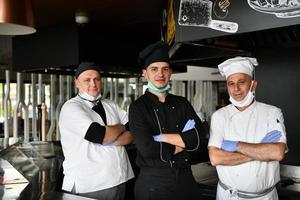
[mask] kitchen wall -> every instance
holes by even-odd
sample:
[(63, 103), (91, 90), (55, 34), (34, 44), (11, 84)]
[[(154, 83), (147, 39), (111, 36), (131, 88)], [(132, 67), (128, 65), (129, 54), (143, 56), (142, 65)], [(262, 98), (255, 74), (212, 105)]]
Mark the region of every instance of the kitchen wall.
[(287, 134), (289, 152), (287, 153), (285, 158), (281, 163), (300, 166), (300, 158), (298, 153), (300, 150), (300, 78), (300, 47), (288, 48), (290, 49), (273, 47), (272, 49), (265, 49), (254, 52), (259, 62), (259, 65), (256, 70), (256, 78), (258, 81), (258, 87), (256, 92), (257, 100), (280, 107), (282, 110), (284, 115)]

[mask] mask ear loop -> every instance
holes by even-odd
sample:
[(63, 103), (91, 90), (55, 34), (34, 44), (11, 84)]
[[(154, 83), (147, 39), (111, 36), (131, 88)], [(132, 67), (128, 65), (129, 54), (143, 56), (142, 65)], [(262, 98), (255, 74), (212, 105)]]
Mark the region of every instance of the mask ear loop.
[(253, 74), (251, 82), (250, 90), (253, 94), (254, 97), (255, 95), (255, 91), (252, 91), (253, 87), (252, 89), (253, 85), (253, 84), (255, 80), (255, 70), (253, 70), (252, 76)]

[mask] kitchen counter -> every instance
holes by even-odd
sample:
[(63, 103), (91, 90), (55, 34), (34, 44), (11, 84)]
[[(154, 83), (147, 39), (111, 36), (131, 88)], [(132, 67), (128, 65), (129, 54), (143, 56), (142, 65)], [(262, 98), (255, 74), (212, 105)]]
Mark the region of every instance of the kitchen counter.
[(1, 147), (7, 147), (1, 149), (0, 154), (1, 161), (0, 162), (0, 166), (2, 169), (3, 184), (0, 185), (0, 199), (8, 199), (33, 200), (40, 199), (44, 200), (48, 199), (67, 200), (86, 200), (90, 199), (66, 193), (61, 191), (62, 175), (62, 166), (63, 156), (60, 144), (59, 142), (36, 142), (24, 144), (16, 142), (14, 142), (6, 146), (4, 145)]
[[(83, 200), (88, 198), (81, 197), (63, 192), (61, 188), (63, 177), (62, 169), (63, 155), (60, 142), (36, 142), (24, 144), (12, 142), (4, 148), (0, 149), (1, 166), (2, 160), (4, 164), (8, 162), (17, 172), (15, 174), (20, 177), (14, 178), (20, 183), (10, 184), (4, 184), (0, 185), (0, 199), (6, 199), (9, 195), (13, 195), (21, 200), (44, 200), (48, 199), (69, 200)], [(199, 183), (199, 187), (205, 200), (215, 200), (216, 191), (218, 179), (216, 168), (211, 166), (209, 162), (204, 162), (192, 165), (192, 169), (195, 180)], [(300, 173), (300, 167), (295, 166), (281, 165), (281, 171), (282, 179), (277, 185), (278, 192), (281, 200), (300, 200), (300, 187), (299, 180), (294, 177)], [(134, 162), (136, 151), (134, 146), (127, 146), (127, 151), (135, 173), (137, 175), (139, 171)], [(135, 178), (128, 182), (127, 187), (126, 200), (134, 200), (133, 191)], [(5, 175), (4, 170), (0, 171), (0, 177)], [(6, 145), (10, 142), (6, 141)]]
[[(298, 175), (300, 171), (300, 167), (295, 166), (283, 165), (281, 163), (281, 180), (276, 186), (280, 200), (300, 200), (300, 179), (294, 177)], [(217, 172), (215, 167), (211, 166), (209, 162), (201, 163), (192, 166), (192, 170), (196, 181), (198, 182), (204, 196), (207, 196), (208, 199), (215, 199), (218, 180)], [(291, 177), (287, 177), (288, 174)]]

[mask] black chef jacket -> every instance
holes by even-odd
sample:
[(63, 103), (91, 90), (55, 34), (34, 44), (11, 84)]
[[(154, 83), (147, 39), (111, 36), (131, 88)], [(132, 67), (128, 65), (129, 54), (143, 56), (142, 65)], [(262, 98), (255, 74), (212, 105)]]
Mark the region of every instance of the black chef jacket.
[[(166, 96), (165, 102), (160, 102), (157, 96), (151, 93), (147, 90), (144, 95), (143, 95), (133, 103), (131, 105), (129, 109), (129, 125), (137, 150), (136, 164), (141, 168), (146, 167), (172, 167), (183, 168), (190, 167), (191, 156), (189, 152), (197, 150), (201, 146), (206, 145), (205, 141), (206, 134), (201, 122), (190, 103), (183, 97), (170, 94)], [(175, 155), (174, 156), (175, 146), (167, 143), (154, 141), (153, 136), (161, 133), (180, 133), (186, 147), (183, 151)], [(196, 123), (195, 128), (185, 132), (181, 132), (186, 123), (190, 119), (194, 119)]]

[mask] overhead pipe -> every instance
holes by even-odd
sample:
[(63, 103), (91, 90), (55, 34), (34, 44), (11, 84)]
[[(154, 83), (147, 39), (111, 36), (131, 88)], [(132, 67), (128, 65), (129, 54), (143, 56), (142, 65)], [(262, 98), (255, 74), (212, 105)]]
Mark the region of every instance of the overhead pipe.
[(22, 107), (24, 110), (24, 142), (29, 142), (29, 124), (28, 111), (28, 107), (25, 105), (24, 100), (24, 86), (23, 82), (22, 75), (21, 73), (17, 72), (17, 99), (14, 112), (14, 116), (13, 123), (14, 121), (13, 128), (13, 136), (15, 139), (18, 138), (18, 114), (19, 108), (21, 112)]
[(138, 97), (140, 97), (143, 93), (143, 81), (141, 77), (139, 78), (138, 79), (137, 89), (138, 91)]
[(31, 86), (32, 92), (32, 123), (32, 132), (33, 140), (36, 141), (38, 140), (37, 129), (37, 114), (36, 110), (37, 104), (37, 97), (36, 82), (37, 78), (36, 74), (31, 73), (31, 82), (32, 88)]
[(67, 83), (67, 87), (66, 96), (66, 100), (68, 100), (72, 98), (72, 76), (68, 75), (67, 77), (66, 75)]
[(118, 78), (114, 78), (114, 85), (115, 89), (114, 90), (114, 102), (118, 104), (118, 98), (119, 100), (118, 94), (119, 80)]
[(38, 100), (37, 101), (38, 105), (41, 105), (43, 101), (43, 96), (42, 98), (43, 93), (42, 78), (42, 74), (38, 74)]
[(62, 106), (64, 102), (64, 77), (63, 75), (59, 75), (59, 101), (57, 106), (56, 109), (55, 114), (56, 112), (56, 140), (60, 140), (60, 133), (58, 124), (59, 120), (60, 111)]
[(112, 100), (114, 100), (113, 93), (114, 95), (113, 91), (114, 87), (113, 89), (113, 78), (110, 78), (110, 100), (114, 101)]
[(101, 86), (102, 92), (102, 97), (104, 100), (107, 96), (108, 92), (107, 88), (108, 86), (107, 78), (105, 77), (103, 78), (102, 79), (102, 88)]
[(139, 92), (138, 88), (139, 82), (139, 78), (135, 78), (135, 87), (136, 85), (135, 90), (134, 97), (135, 95), (135, 101), (139, 96)]
[(9, 138), (9, 108), (10, 92), (10, 72), (9, 70), (5, 70), (6, 79), (5, 90), (4, 107), (4, 138)]
[(44, 99), (43, 97), (44, 91), (43, 93), (44, 88), (42, 82), (42, 78), (43, 78), (42, 74), (38, 74), (38, 84), (37, 103), (38, 119), (38, 132), (37, 136), (39, 141), (43, 140), (42, 139), (42, 119), (41, 106)]
[(189, 98), (187, 98), (192, 105), (193, 105), (194, 93), (194, 81), (188, 81), (187, 84), (187, 97)]
[(47, 141), (52, 141), (53, 135), (53, 133), (55, 129), (56, 122), (55, 117), (55, 113), (56, 91), (56, 75), (51, 74), (50, 77), (50, 95), (51, 93), (50, 100), (50, 121), (51, 119), (49, 130), (47, 134)]
[(129, 85), (129, 81), (126, 77), (124, 80), (124, 86), (123, 99), (122, 103), (121, 108), (127, 111), (128, 111), (129, 105), (130, 107), (131, 102), (130, 98), (128, 94)]

